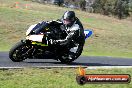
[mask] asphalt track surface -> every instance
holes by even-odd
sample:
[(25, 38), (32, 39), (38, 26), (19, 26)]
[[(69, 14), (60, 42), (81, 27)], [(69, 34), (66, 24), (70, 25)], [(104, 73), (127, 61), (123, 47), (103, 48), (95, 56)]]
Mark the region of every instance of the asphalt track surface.
[(52, 67), (52, 66), (54, 67), (58, 66), (57, 67), (69, 66), (70, 67), (74, 66), (72, 67), (77, 66), (132, 66), (132, 58), (120, 58), (104, 57), (89, 56), (85, 57), (81, 56), (76, 60), (70, 64), (66, 65), (68, 64), (63, 64), (59, 61), (58, 61), (51, 59), (27, 59), (22, 62), (14, 62), (9, 59), (8, 52), (0, 52), (0, 67), (49, 67), (47, 66)]

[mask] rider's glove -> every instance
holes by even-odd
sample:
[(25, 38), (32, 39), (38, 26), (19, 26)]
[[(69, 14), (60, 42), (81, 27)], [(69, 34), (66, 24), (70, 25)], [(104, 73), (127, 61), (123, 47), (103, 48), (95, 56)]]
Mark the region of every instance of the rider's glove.
[(66, 45), (67, 43), (67, 41), (65, 40), (56, 40), (57, 44), (62, 45)]
[(49, 42), (51, 45), (56, 45), (60, 43), (56, 40), (50, 39)]
[(57, 45), (66, 45), (67, 43), (67, 41), (63, 40), (56, 40), (50, 39), (49, 42), (50, 40), (50, 44)]

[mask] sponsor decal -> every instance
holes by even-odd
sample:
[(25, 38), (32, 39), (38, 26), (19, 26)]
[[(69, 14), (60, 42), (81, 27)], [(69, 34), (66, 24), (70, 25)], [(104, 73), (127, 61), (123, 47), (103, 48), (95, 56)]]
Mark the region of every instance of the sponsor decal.
[(86, 73), (85, 69), (84, 69), (80, 67), (79, 68), (79, 74), (77, 74), (76, 79), (77, 83), (81, 85), (87, 84), (100, 83), (104, 83), (102, 84), (106, 83), (109, 84), (107, 83), (119, 84), (126, 83), (130, 83), (131, 81), (131, 76), (128, 74), (86, 74)]

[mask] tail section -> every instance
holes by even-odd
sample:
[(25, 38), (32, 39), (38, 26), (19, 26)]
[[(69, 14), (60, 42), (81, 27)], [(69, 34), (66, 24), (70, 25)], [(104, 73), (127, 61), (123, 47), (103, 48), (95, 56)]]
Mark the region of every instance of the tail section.
[(84, 30), (85, 38), (86, 39), (92, 35), (93, 34), (92, 30), (86, 29)]

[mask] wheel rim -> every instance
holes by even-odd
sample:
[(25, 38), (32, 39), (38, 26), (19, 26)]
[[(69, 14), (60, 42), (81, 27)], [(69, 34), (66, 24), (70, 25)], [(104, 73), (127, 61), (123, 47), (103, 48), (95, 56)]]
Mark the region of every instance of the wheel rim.
[(14, 51), (13, 56), (14, 59), (17, 60), (21, 61), (22, 60), (26, 59), (27, 57), (23, 55), (27, 52), (27, 51), (29, 48), (29, 46), (24, 45), (20, 47)]

